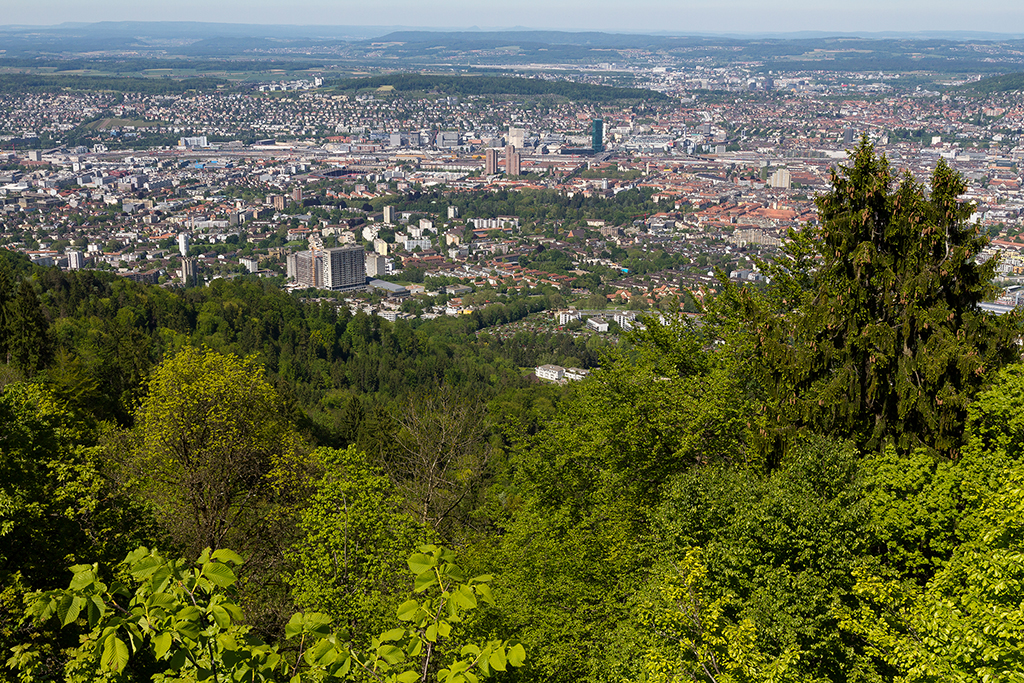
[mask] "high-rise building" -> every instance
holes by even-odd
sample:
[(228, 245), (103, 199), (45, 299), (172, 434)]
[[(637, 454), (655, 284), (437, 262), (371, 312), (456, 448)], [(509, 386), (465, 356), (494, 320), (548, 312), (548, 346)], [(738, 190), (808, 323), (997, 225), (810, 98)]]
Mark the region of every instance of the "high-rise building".
[(600, 152), (604, 150), (603, 135), (603, 120), (599, 118), (592, 121), (592, 150), (595, 152)]
[(182, 268), (181, 266), (180, 274), (182, 281), (185, 286), (195, 286), (198, 282), (198, 271), (196, 258), (187, 257), (182, 259)]
[(323, 285), (325, 289), (336, 291), (349, 291), (366, 289), (365, 256), (364, 247), (351, 245), (343, 247), (329, 249), (325, 252)]
[(524, 128), (514, 127), (510, 127), (507, 140), (508, 145), (516, 147), (517, 149), (521, 149), (525, 145), (526, 132)]
[(848, 127), (843, 130), (843, 145), (852, 145), (854, 141), (855, 131), (852, 127)]
[(296, 203), (301, 204), (303, 200), (303, 193), (301, 187), (297, 187), (292, 190), (291, 195), (292, 201)]
[(383, 219), (385, 223), (392, 224), (396, 223), (396, 210), (394, 206), (385, 206), (383, 210)]
[(779, 168), (769, 176), (768, 181), (769, 186), (773, 188), (778, 188), (789, 189), (792, 183), (791, 172), (785, 168)]
[(78, 270), (84, 268), (84, 257), (81, 251), (67, 251), (68, 265), (68, 270)]
[(374, 253), (367, 253), (365, 256), (365, 271), (367, 276), (372, 277), (379, 277), (386, 274), (387, 261), (387, 257)]
[(498, 173), (498, 163), (499, 151), (495, 148), (488, 148), (485, 152), (485, 175), (494, 175)]
[(188, 233), (179, 233), (177, 240), (180, 255), (184, 257), (188, 256), (189, 247), (189, 243), (190, 239)]
[(458, 206), (451, 205), (447, 207), (447, 215), (449, 220), (458, 218), (459, 214), (459, 210)]
[(506, 147), (506, 174), (510, 176), (519, 176), (521, 171), (520, 164), (520, 155), (513, 144)]
[(295, 272), (294, 281), (300, 286), (319, 289), (323, 287), (323, 280), (325, 252), (303, 251), (295, 253)]
[(272, 204), (275, 210), (280, 211), (285, 210), (286, 206), (287, 198), (283, 195), (274, 195), (272, 199)]

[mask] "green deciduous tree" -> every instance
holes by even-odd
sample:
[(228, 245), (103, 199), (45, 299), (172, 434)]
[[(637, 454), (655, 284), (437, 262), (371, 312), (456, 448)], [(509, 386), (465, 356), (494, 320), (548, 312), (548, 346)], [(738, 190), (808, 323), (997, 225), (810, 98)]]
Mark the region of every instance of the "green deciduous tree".
[(295, 603), (299, 608), (328, 614), (335, 622), (347, 625), (354, 639), (360, 640), (385, 628), (383, 623), (394, 610), (405, 588), (405, 553), (427, 532), (402, 512), (402, 503), (390, 481), (368, 463), (365, 454), (351, 447), (345, 450), (319, 449), (312, 456), (322, 468), (322, 473), (300, 515), (300, 539), (286, 554), (295, 567), (287, 576)]
[(265, 379), (257, 360), (186, 348), (157, 367), (148, 383), (148, 393), (136, 412), (136, 425), (120, 444), (122, 461), (137, 487), (177, 546), (197, 556), (203, 547), (219, 548), (233, 546), (250, 559), (274, 546), (257, 534), (275, 524), (281, 511), (273, 500), (280, 495), (296, 492), (282, 489), (296, 465), (300, 441), (286, 418), (278, 395)]

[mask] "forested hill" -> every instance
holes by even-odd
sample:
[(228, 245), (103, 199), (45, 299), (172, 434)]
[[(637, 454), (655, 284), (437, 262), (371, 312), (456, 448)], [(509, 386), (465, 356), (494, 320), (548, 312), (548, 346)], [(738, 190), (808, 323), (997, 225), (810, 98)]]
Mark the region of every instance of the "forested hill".
[(494, 76), (433, 76), (417, 74), (394, 74), (367, 78), (342, 80), (331, 85), (340, 90), (375, 89), (388, 86), (399, 92), (438, 92), (450, 95), (504, 95), (527, 96), (553, 95), (584, 102), (605, 102), (619, 100), (634, 100), (665, 101), (669, 99), (668, 95), (645, 89), (625, 88), (560, 81)]
[(573, 387), (530, 384), (517, 366), (530, 345), (523, 336), (502, 344), (475, 333), (490, 323), (559, 303), (554, 292), (533, 293), (464, 319), (393, 325), (247, 279), (174, 292), (92, 273), (40, 269), (0, 252), (0, 642), (10, 675), (21, 681), (377, 681), (392, 683), (687, 681), (914, 683), (1020, 680), (1024, 654), (1024, 373), (1020, 315), (990, 316), (977, 307), (990, 289), (996, 263), (976, 259), (985, 244), (969, 220), (964, 181), (940, 159), (926, 192), (913, 178), (898, 179), (865, 139), (818, 202), (821, 224), (791, 233), (764, 289), (723, 285), (700, 321), (648, 317)]
[(1009, 74), (984, 78), (974, 83), (966, 84), (961, 88), (980, 94), (985, 95), (994, 93), (1013, 92), (1019, 92), (1024, 90), (1024, 73), (1013, 73)]

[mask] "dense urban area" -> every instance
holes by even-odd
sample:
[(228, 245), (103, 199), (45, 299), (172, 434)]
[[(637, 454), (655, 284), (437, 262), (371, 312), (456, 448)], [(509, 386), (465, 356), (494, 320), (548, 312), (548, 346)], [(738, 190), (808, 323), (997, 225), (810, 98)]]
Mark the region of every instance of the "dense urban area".
[(135, 26), (102, 39), (76, 27), (30, 32), (0, 26), (0, 657), (2, 681), (357, 680), (385, 683), (510, 681), (893, 682), (1021, 680), (1024, 625), (1021, 603), (1024, 495), (1020, 294), (1024, 276), (1024, 40), (818, 39), (769, 41), (516, 32), (435, 35), (413, 31), (355, 39), (249, 38), (167, 34)]

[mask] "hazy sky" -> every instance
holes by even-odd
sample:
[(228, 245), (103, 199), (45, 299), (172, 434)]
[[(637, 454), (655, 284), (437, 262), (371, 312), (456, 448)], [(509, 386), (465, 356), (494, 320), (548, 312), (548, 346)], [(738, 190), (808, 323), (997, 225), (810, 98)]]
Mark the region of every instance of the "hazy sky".
[(0, 15), (0, 24), (53, 24), (70, 21), (132, 20), (151, 21), (199, 21), (240, 23), (421, 26), (425, 28), (502, 28), (515, 27), (636, 31), (711, 32), (782, 32), (808, 30), (875, 32), (890, 31), (961, 30), (1024, 33), (1024, 3), (1014, 0), (714, 0), (596, 0), (564, 2), (537, 0), (502, 0), (495, 2), (476, 0), (276, 0), (33, 0), (21, 2), (10, 0)]

